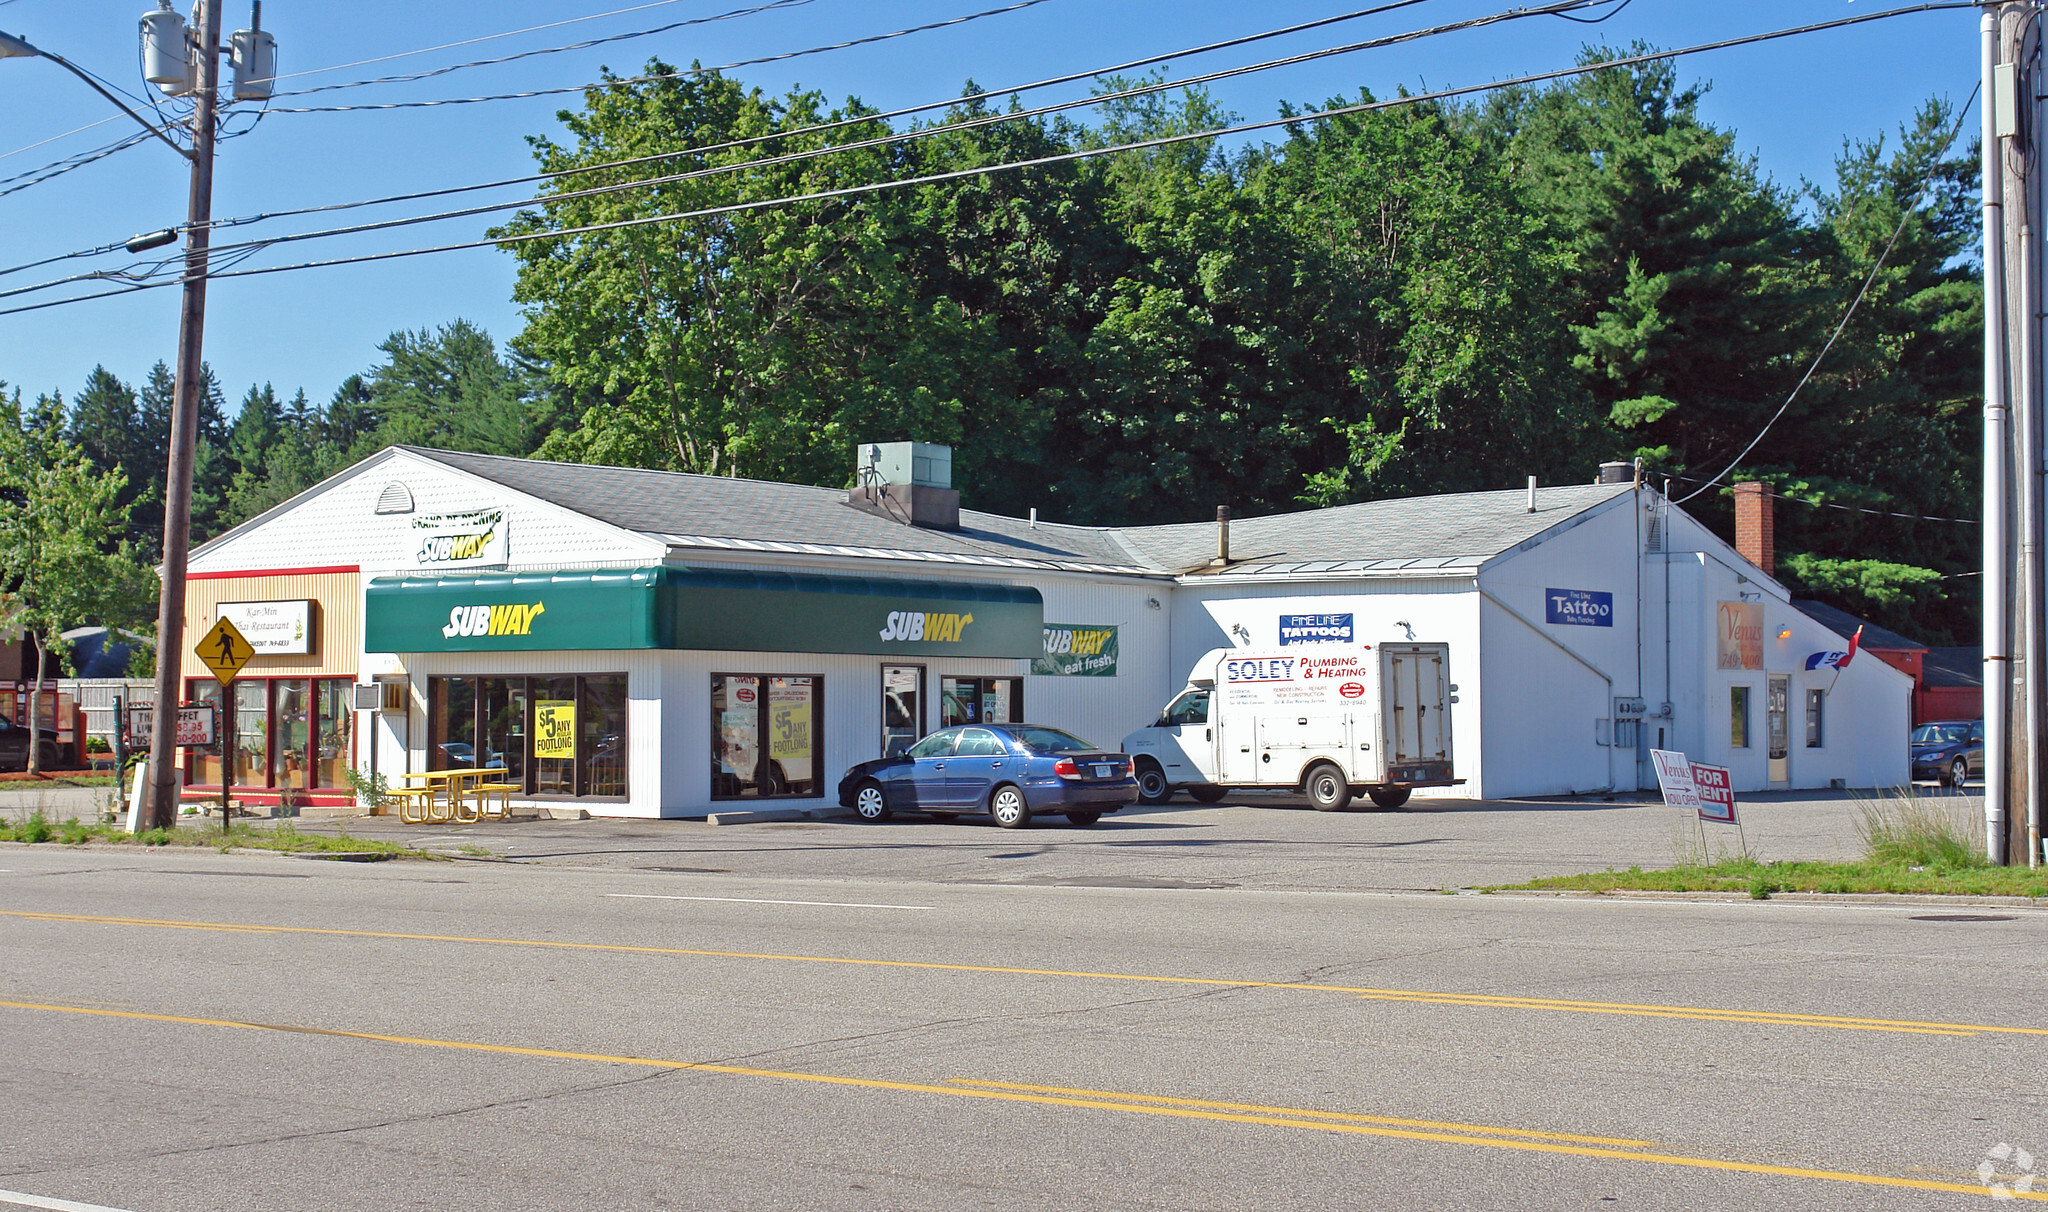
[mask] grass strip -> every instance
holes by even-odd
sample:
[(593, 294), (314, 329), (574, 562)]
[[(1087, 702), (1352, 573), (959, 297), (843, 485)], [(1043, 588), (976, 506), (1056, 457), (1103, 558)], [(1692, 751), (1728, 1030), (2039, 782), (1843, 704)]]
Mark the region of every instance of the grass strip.
[(176, 829), (158, 829), (132, 834), (118, 824), (85, 822), (74, 818), (57, 823), (38, 811), (10, 820), (0, 818), (0, 842), (51, 843), (73, 846), (91, 844), (203, 847), (218, 849), (264, 850), (288, 853), (378, 853), (400, 857), (433, 858), (400, 843), (353, 837), (347, 834), (303, 833), (288, 821), (266, 826), (235, 822), (224, 829), (218, 824), (200, 821), (181, 823)]
[(1740, 855), (1709, 864), (1682, 864), (1671, 868), (1646, 870), (1641, 867), (1536, 879), (1522, 884), (1492, 886), (1484, 891), (1540, 890), (1603, 893), (1618, 891), (1746, 893), (1760, 900), (1780, 891), (1840, 894), (1875, 893), (1926, 895), (2048, 897), (2048, 868), (1924, 865), (1882, 860), (1763, 862)]

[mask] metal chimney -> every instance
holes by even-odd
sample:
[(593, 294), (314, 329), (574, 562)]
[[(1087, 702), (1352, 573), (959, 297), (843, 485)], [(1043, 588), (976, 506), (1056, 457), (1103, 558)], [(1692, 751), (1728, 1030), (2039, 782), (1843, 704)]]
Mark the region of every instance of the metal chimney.
[(1217, 556), (1211, 562), (1212, 567), (1221, 567), (1230, 564), (1230, 550), (1229, 533), (1230, 511), (1228, 505), (1219, 505), (1216, 512), (1217, 528)]

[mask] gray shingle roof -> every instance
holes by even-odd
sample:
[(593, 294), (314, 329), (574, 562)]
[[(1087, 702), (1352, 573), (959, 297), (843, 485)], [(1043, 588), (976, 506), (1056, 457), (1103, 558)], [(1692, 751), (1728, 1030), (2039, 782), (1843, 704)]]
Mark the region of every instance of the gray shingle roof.
[[(933, 558), (1028, 560), (1148, 573), (1178, 573), (1205, 568), (1217, 549), (1215, 522), (1119, 528), (1065, 526), (962, 509), (960, 531), (943, 531), (908, 526), (847, 506), (845, 490), (712, 476), (501, 457), (404, 446), (408, 451), (621, 528), (702, 547), (782, 545), (915, 553)], [(1389, 499), (1332, 508), (1231, 520), (1232, 571), (1292, 569), (1307, 572), (1471, 569), (1578, 514), (1631, 490), (1628, 484), (1539, 487), (1536, 512), (1528, 512), (1526, 490)]]
[(1859, 626), (1863, 628), (1863, 637), (1859, 644), (1861, 648), (1891, 651), (1926, 650), (1928, 645), (1868, 622), (1836, 607), (1810, 599), (1794, 599), (1790, 604), (1810, 618), (1846, 639), (1854, 634)]
[(1957, 687), (1982, 687), (1983, 653), (1982, 646), (1931, 647), (1923, 659), (1923, 684), (1930, 686)]

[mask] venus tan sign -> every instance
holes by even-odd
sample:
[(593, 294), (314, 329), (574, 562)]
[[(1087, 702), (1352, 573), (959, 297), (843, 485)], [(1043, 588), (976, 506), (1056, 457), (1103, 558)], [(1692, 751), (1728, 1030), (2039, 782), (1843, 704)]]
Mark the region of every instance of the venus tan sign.
[(1717, 669), (1761, 670), (1763, 666), (1763, 641), (1764, 629), (1763, 608), (1760, 603), (1732, 602), (1718, 602), (1717, 625)]

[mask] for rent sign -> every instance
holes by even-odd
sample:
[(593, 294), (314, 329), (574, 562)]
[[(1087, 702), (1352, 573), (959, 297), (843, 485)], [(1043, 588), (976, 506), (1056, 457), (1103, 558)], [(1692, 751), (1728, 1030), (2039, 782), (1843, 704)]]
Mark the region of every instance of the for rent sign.
[(1681, 752), (1652, 750), (1651, 754), (1665, 802), (1671, 806), (1694, 811), (1700, 820), (1726, 824), (1738, 824), (1730, 773), (1726, 768), (1692, 762)]

